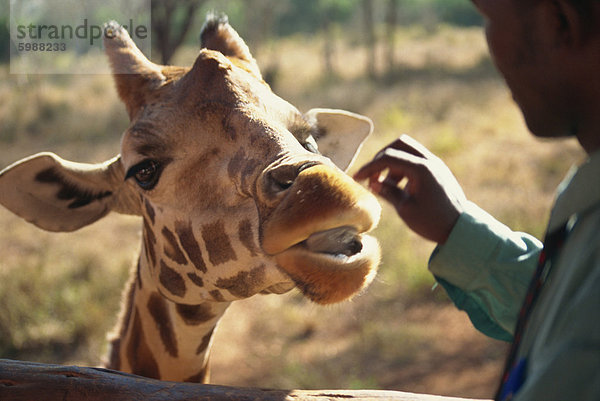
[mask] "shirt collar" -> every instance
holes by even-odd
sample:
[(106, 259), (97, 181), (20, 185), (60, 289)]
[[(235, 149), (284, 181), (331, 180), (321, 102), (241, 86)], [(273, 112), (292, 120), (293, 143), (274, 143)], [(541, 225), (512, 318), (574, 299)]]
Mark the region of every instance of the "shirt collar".
[(589, 209), (600, 202), (600, 150), (593, 154), (580, 166), (571, 170), (571, 171), (563, 181), (558, 188), (556, 201), (551, 215), (548, 227), (548, 232), (552, 232), (568, 221), (572, 216), (584, 213)]

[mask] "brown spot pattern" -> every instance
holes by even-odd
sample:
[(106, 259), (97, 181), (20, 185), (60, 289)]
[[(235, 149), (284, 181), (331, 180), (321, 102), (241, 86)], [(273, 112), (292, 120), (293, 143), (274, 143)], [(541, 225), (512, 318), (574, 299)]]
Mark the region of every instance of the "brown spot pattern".
[(196, 351), (197, 356), (198, 355), (205, 351), (208, 347), (210, 343), (210, 340), (214, 331), (214, 327), (204, 336), (203, 337), (201, 342)]
[(204, 285), (203, 278), (194, 273), (187, 273), (188, 278), (195, 284), (199, 287), (203, 287)]
[(264, 282), (265, 274), (265, 265), (261, 265), (249, 271), (243, 271), (230, 278), (221, 278), (216, 281), (215, 286), (221, 289), (226, 289), (233, 295), (237, 297), (244, 298), (248, 297), (256, 293), (256, 288)]
[(224, 302), (225, 300), (225, 299), (219, 290), (213, 290), (209, 292), (209, 293), (214, 300), (218, 302)]
[(163, 227), (161, 231), (163, 237), (166, 241), (164, 248), (165, 255), (178, 264), (183, 265), (187, 263), (187, 259), (180, 248), (177, 242), (177, 238), (175, 236), (167, 227)]
[(251, 160), (246, 160), (245, 163), (242, 173), (241, 179), (243, 185), (247, 185), (246, 181), (248, 177), (249, 177), (254, 173), (256, 169), (261, 163), (262, 162), (256, 159), (249, 159)]
[(153, 225), (155, 224), (155, 213), (154, 209), (147, 199), (144, 199), (144, 204), (147, 216), (149, 217)]
[(176, 304), (176, 309), (178, 313), (187, 325), (198, 325), (202, 323), (206, 322), (214, 318), (215, 316), (212, 312), (209, 302), (197, 305)]
[(175, 226), (175, 230), (183, 249), (188, 256), (190, 260), (197, 269), (203, 272), (207, 272), (207, 270), (202, 254), (201, 250), (195, 237), (193, 231), (192, 226), (190, 222), (186, 223), (180, 221), (176, 221)]
[(127, 358), (131, 366), (132, 373), (151, 378), (160, 379), (159, 369), (156, 361), (150, 349), (147, 345), (140, 318), (138, 309), (135, 308), (132, 327), (126, 352)]
[(245, 153), (241, 148), (233, 157), (229, 162), (228, 165), (228, 173), (230, 178), (233, 179), (239, 174), (242, 168), (242, 164), (246, 157)]
[(152, 226), (148, 223), (147, 219), (144, 218), (143, 221), (144, 229), (145, 233), (147, 236), (152, 245), (155, 245), (156, 243), (156, 238), (152, 229)]
[(252, 229), (252, 225), (250, 221), (246, 219), (247, 220), (243, 220), (239, 223), (238, 230), (238, 235), (241, 242), (248, 250), (252, 256), (256, 256), (258, 254), (257, 247), (254, 241), (254, 237)]
[(234, 142), (237, 138), (237, 131), (235, 125), (231, 123), (230, 118), (231, 114), (230, 113), (226, 113), (225, 115), (226, 116), (222, 118), (222, 125), (229, 138)]
[(214, 223), (205, 225), (202, 228), (202, 236), (209, 255), (210, 262), (215, 266), (229, 261), (234, 261), (238, 259), (232, 247), (228, 236), (225, 231), (224, 221), (220, 220)]
[(150, 226), (145, 218), (143, 220), (144, 227), (143, 234), (143, 239), (148, 260), (149, 260), (152, 268), (156, 267), (156, 255), (154, 247), (156, 243), (156, 238), (153, 233)]
[(213, 160), (218, 160), (220, 155), (221, 151), (218, 147), (214, 147), (204, 153), (197, 159), (196, 164), (201, 165), (205, 165), (209, 163)]
[(174, 295), (181, 297), (185, 295), (186, 291), (186, 287), (185, 282), (183, 278), (178, 272), (166, 265), (164, 261), (160, 260), (160, 268), (159, 281), (164, 287), (166, 289)]
[(172, 357), (177, 358), (178, 354), (178, 348), (173, 325), (169, 313), (167, 305), (163, 297), (157, 293), (152, 293), (147, 304), (148, 309), (159, 331), (161, 339), (166, 350)]
[(144, 247), (146, 255), (146, 257), (149, 262), (151, 268), (154, 269), (156, 265), (156, 255), (154, 249), (149, 243), (147, 239), (147, 237), (144, 233), (143, 238), (144, 236)]

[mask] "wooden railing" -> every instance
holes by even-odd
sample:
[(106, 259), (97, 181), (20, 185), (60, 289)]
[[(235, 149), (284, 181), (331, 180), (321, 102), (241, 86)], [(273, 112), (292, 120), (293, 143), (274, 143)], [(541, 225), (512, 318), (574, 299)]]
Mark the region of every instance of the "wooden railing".
[(391, 391), (371, 390), (276, 390), (169, 382), (156, 380), (105, 369), (84, 367), (55, 365), (0, 359), (0, 401), (71, 401), (130, 401), (137, 400), (160, 401), (201, 401), (205, 400), (218, 401), (252, 401), (256, 400), (275, 401), (316, 401), (349, 400), (378, 401), (382, 400), (399, 401), (466, 401), (465, 399)]

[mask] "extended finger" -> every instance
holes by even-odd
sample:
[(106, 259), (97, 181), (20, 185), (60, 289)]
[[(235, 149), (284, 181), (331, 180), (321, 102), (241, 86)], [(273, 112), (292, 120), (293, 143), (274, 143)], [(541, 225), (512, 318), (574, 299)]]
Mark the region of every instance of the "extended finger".
[(372, 177), (379, 176), (384, 170), (389, 169), (391, 175), (400, 179), (405, 176), (411, 175), (411, 173), (414, 169), (414, 167), (422, 165), (423, 161), (421, 157), (399, 150), (390, 148), (386, 148), (377, 155), (374, 159), (363, 166), (353, 177), (357, 180), (361, 180)]
[(398, 139), (391, 143), (388, 147), (406, 152), (411, 154), (417, 156), (425, 158), (430, 158), (434, 156), (434, 154), (422, 144), (418, 141), (407, 134), (402, 134)]

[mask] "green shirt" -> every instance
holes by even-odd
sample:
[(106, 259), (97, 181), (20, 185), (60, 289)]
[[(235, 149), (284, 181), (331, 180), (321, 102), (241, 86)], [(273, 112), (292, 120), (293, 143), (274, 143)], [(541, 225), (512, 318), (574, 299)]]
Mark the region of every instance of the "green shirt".
[[(549, 233), (567, 223), (572, 227), (566, 242), (553, 262), (552, 269), (530, 316), (519, 350), (519, 358), (527, 357), (526, 381), (513, 400), (600, 401), (600, 152), (597, 152), (567, 177), (559, 187), (556, 201), (548, 227)], [(494, 338), (510, 341), (530, 281), (542, 248), (541, 242), (527, 234), (514, 232), (471, 203), (460, 217), (447, 242), (434, 250), (428, 267), (459, 309), (465, 310), (476, 328)]]

